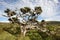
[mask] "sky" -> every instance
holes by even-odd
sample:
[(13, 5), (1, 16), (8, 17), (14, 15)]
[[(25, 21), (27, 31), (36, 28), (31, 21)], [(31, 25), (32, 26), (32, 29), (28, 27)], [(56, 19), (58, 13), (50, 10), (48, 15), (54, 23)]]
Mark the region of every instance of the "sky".
[(41, 14), (40, 16), (39, 14), (38, 21), (44, 20), (43, 19), (47, 21), (60, 21), (60, 0), (0, 0), (0, 22), (7, 22), (9, 20), (7, 18), (2, 16), (4, 13), (5, 15), (4, 10), (6, 10), (8, 8), (12, 10), (15, 10), (16, 8), (19, 9), (26, 6), (32, 8), (33, 10), (35, 6), (41, 6), (41, 7), (43, 11)]

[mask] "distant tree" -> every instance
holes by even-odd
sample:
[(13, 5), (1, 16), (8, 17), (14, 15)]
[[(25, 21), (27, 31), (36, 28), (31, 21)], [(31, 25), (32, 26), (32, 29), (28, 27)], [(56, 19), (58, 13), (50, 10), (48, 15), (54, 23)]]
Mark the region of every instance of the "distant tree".
[[(20, 26), (22, 25), (22, 26), (25, 26), (30, 20), (33, 23), (33, 22), (37, 22), (36, 18), (37, 19), (37, 17), (42, 13), (42, 8), (39, 6), (39, 7), (35, 7), (33, 11), (31, 8), (27, 7), (20, 8), (20, 9), (18, 13), (16, 11), (18, 11), (17, 8), (16, 11), (13, 11), (9, 9), (6, 9), (4, 12), (7, 14), (7, 16), (6, 15), (2, 15), (9, 18), (8, 19), (11, 23), (18, 23)], [(22, 18), (20, 19), (20, 18)], [(22, 20), (21, 19), (22, 19)], [(20, 20), (21, 20), (21, 21)], [(31, 23), (30, 24), (31, 24)], [(22, 29), (22, 28), (21, 29)]]

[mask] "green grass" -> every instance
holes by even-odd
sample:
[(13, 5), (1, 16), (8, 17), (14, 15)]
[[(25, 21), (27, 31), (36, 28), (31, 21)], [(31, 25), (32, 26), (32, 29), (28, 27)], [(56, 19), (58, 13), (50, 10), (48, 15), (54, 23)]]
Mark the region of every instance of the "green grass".
[(16, 38), (16, 37), (5, 31), (1, 30), (0, 29), (1, 34), (0, 32), (0, 40), (15, 40)]
[[(19, 25), (15, 24), (2, 24), (4, 23), (0, 24), (0, 40), (55, 40), (56, 37), (51, 35), (49, 36), (48, 36), (44, 33), (39, 32), (36, 30), (31, 30), (28, 32), (27, 33), (25, 37), (20, 35), (19, 31), (20, 33)], [(58, 28), (60, 28), (60, 26), (58, 25), (53, 26), (55, 25), (47, 25), (47, 28), (52, 31), (54, 31)], [(58, 40), (59, 40), (60, 36), (58, 36)], [(7, 29), (9, 31), (6, 31)], [(6, 30), (4, 30), (5, 28)], [(11, 30), (12, 29), (14, 30)], [(59, 33), (59, 35), (60, 35), (60, 34)]]

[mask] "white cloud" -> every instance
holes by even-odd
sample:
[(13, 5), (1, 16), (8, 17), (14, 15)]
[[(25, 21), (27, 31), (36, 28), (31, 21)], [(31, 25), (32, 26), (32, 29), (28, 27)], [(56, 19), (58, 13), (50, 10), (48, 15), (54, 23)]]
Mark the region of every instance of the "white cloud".
[[(58, 2), (59, 4), (58, 0), (18, 0), (16, 3), (16, 4), (11, 3), (13, 4), (9, 4), (3, 1), (4, 2), (0, 2), (0, 4), (4, 5), (6, 8), (15, 9), (16, 7), (19, 8), (26, 6), (33, 8), (36, 6), (41, 6), (43, 11), (41, 15), (42, 18), (43, 16), (44, 20), (46, 18), (48, 20), (54, 20), (55, 15), (59, 14), (56, 12), (56, 6)], [(59, 18), (60, 16), (56, 17), (60, 20)], [(53, 17), (53, 18), (52, 19), (52, 17)]]
[(56, 16), (54, 17), (47, 18), (44, 20), (50, 21), (48, 20), (53, 21), (55, 20), (56, 21), (60, 21), (59, 17), (60, 19), (60, 16)]
[(2, 17), (3, 13), (3, 12), (0, 11), (0, 17)]
[(9, 23), (9, 21), (0, 21), (1, 24), (1, 22), (4, 23)]
[(59, 1), (58, 0), (54, 0), (55, 3), (59, 3)]

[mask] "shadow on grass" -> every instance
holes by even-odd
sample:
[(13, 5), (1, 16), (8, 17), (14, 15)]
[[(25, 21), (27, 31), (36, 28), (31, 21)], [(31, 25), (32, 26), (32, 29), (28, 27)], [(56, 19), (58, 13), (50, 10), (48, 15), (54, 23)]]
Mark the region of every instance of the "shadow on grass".
[(27, 34), (31, 40), (42, 40), (42, 37), (38, 34), (36, 30), (32, 30), (34, 31), (29, 31)]
[(35, 30), (35, 33), (34, 31), (30, 31), (27, 33), (30, 39), (33, 40), (55, 40), (55, 39), (52, 35), (48, 36), (46, 33), (40, 32), (39, 32)]

